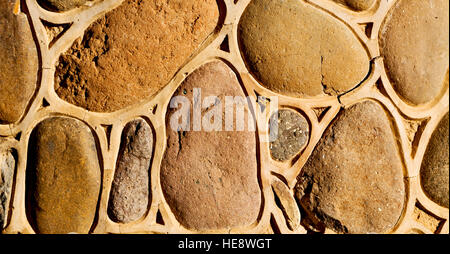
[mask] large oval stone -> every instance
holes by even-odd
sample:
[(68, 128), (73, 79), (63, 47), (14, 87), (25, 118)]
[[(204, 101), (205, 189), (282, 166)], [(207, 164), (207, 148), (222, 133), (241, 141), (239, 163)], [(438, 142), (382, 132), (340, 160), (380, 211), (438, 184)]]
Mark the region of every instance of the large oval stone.
[(118, 7), (96, 21), (87, 29), (82, 40), (77, 40), (67, 52), (60, 57), (55, 76), (55, 88), (58, 95), (63, 99), (71, 103), (89, 110), (99, 112), (111, 112), (136, 103), (155, 94), (170, 81), (179, 69), (202, 43), (214, 30), (218, 24), (219, 12), (216, 0), (176, 0), (172, 1), (158, 0), (154, 1), (126, 0)]
[(380, 44), (381, 56), (383, 57), (387, 74), (394, 88), (402, 99), (411, 104), (421, 104), (426, 103), (432, 100), (441, 93), (446, 78), (448, 83), (448, 78), (447, 74), (449, 66), (449, 0), (426, 0), (420, 1), (400, 0), (392, 7), (385, 20), (380, 33)]
[(393, 134), (390, 121), (382, 106), (372, 101), (365, 101), (342, 111), (335, 120), (325, 132), (303, 169), (302, 173), (298, 178), (298, 183), (296, 187), (296, 198), (305, 210), (320, 224), (340, 233), (386, 233), (395, 226), (402, 213), (405, 196), (405, 186), (403, 180), (403, 167), (396, 140)]
[[(13, 155), (11, 150), (0, 149), (0, 230), (2, 230), (5, 225), (6, 221), (5, 221), (9, 208), (10, 199), (11, 195), (12, 184), (15, 170), (16, 160)], [(2, 141), (0, 139), (0, 146)]]
[(148, 207), (150, 186), (149, 187), (150, 174), (150, 166), (153, 150), (153, 133), (151, 128), (145, 120), (141, 119), (130, 122), (125, 127), (122, 134), (122, 142), (117, 163), (117, 167), (111, 189), (108, 212), (111, 219), (116, 222), (127, 223), (138, 219), (145, 215)]
[(332, 0), (335, 2), (345, 6), (355, 11), (363, 11), (368, 9), (374, 5), (375, 1), (376, 0)]
[[(161, 164), (161, 185), (166, 200), (178, 221), (186, 228), (200, 231), (204, 230), (227, 229), (248, 225), (256, 221), (261, 207), (261, 193), (258, 182), (258, 170), (256, 150), (256, 133), (252, 131), (207, 131), (204, 124), (200, 131), (184, 131), (188, 129), (172, 129), (172, 118), (183, 112), (190, 116), (189, 112), (182, 109), (174, 108), (169, 108), (167, 115), (167, 147)], [(226, 64), (217, 61), (206, 64), (189, 75), (173, 96), (184, 96), (189, 99), (188, 105), (199, 105), (192, 100), (201, 103), (208, 96), (217, 96), (214, 106), (206, 107), (201, 110), (203, 117), (214, 110), (223, 108), (225, 96), (245, 96), (235, 74)], [(242, 104), (245, 120), (250, 112), (246, 101)], [(192, 124), (189, 130), (195, 130), (196, 121), (191, 113)], [(201, 95), (194, 93), (194, 88), (201, 88)], [(223, 110), (218, 115), (225, 119)]]
[(62, 117), (54, 117), (43, 121), (36, 126), (31, 135), (29, 146), (27, 176), (27, 210), (30, 221), (37, 233), (50, 234), (61, 234), (73, 232), (80, 233), (88, 233), (93, 223), (97, 208), (97, 202), (99, 197), (101, 182), (101, 173), (96, 145), (92, 132), (88, 126), (78, 120)]
[(86, 3), (88, 2), (92, 2), (94, 0), (38, 0), (41, 6), (50, 10), (57, 11), (65, 11), (73, 9), (82, 6)]
[(429, 143), (422, 163), (420, 177), (421, 175), (421, 183), (425, 192), (430, 199), (442, 206), (449, 208), (449, 113), (447, 113), (433, 133)]
[(325, 94), (335, 95), (340, 94), (357, 86), (368, 75), (370, 62), (367, 53), (352, 31), (344, 24), (329, 14), (304, 1), (292, 0), (252, 0), (241, 17), (239, 25), (239, 39), (243, 57), (252, 74), (266, 87), (271, 90), (285, 95), (307, 97)]
[(38, 58), (36, 46), (30, 28), (27, 16), (23, 13), (17, 12), (21, 10), (15, 10), (15, 0), (2, 0), (0, 3), (0, 94), (0, 124), (9, 123), (13, 123), (19, 120), (24, 113), (34, 92), (36, 87), (38, 67)]

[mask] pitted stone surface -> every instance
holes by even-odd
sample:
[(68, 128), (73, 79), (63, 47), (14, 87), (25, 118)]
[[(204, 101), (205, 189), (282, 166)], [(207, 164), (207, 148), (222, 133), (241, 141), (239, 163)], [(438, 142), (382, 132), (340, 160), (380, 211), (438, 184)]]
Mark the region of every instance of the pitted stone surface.
[[(271, 127), (271, 137), (275, 140), (269, 144), (272, 158), (279, 161), (285, 161), (290, 159), (306, 147), (309, 139), (309, 125), (305, 117), (298, 113), (291, 110), (278, 110), (278, 118), (272, 116)], [(277, 123), (274, 123), (275, 119), (277, 119)]]
[(326, 94), (333, 95), (340, 94), (357, 86), (368, 75), (370, 62), (367, 53), (364, 48), (349, 28), (331, 15), (303, 1), (293, 0), (253, 0), (247, 7), (239, 23), (239, 38), (243, 56), (248, 67), (257, 80), (270, 90), (286, 95), (293, 96), (308, 97)]
[(400, 0), (393, 6), (384, 22), (380, 35), (380, 44), (381, 56), (383, 57), (387, 74), (394, 88), (402, 99), (411, 104), (421, 104), (426, 103), (432, 100), (441, 93), (446, 78), (448, 82), (449, 54), (449, 0), (426, 0), (420, 1)]
[(82, 6), (88, 2), (92, 2), (94, 0), (38, 0), (39, 3), (45, 8), (55, 11), (66, 11)]
[(80, 121), (71, 118), (55, 117), (45, 120), (38, 124), (32, 133), (30, 138), (27, 174), (27, 206), (29, 220), (37, 233), (50, 234), (63, 234), (72, 232), (79, 233), (88, 233), (93, 223), (97, 208), (97, 202), (99, 197), (101, 182), (101, 174), (95, 140), (89, 127)]
[(332, 0), (335, 2), (343, 5), (346, 6), (352, 10), (357, 11), (363, 11), (368, 9), (374, 5), (375, 1), (376, 0)]
[(429, 198), (440, 205), (449, 208), (449, 116), (448, 112), (441, 121), (432, 136), (428, 145), (421, 167), (421, 181), (423, 189)]
[(0, 94), (0, 124), (11, 123), (18, 121), (26, 109), (35, 90), (36, 86), (38, 67), (38, 59), (36, 46), (32, 35), (27, 17), (24, 13), (14, 14), (15, 0), (2, 0), (0, 3)]
[[(261, 193), (258, 182), (258, 168), (256, 154), (256, 134), (245, 127), (245, 131), (203, 131), (172, 131), (170, 120), (178, 110), (169, 108), (166, 120), (167, 124), (166, 128), (168, 137), (167, 144), (161, 167), (161, 184), (165, 198), (178, 221), (185, 227), (192, 230), (202, 230), (228, 229), (249, 225), (255, 222), (261, 208)], [(202, 66), (189, 76), (174, 94), (185, 96), (192, 102), (193, 88), (201, 88), (201, 97), (217, 96), (223, 103), (225, 96), (245, 96), (234, 72), (223, 62), (212, 62)], [(244, 104), (245, 120), (249, 112), (248, 105)], [(203, 117), (214, 109), (202, 109)]]
[(324, 134), (310, 158), (303, 168), (302, 174), (298, 178), (298, 183), (296, 187), (296, 198), (305, 210), (315, 215), (314, 219), (337, 232), (344, 233), (386, 233), (395, 226), (402, 212), (405, 195), (405, 187), (403, 181), (403, 168), (395, 138), (392, 132), (391, 124), (383, 108), (375, 102), (367, 101), (355, 105), (341, 112)]
[[(12, 184), (14, 174), (15, 166), (15, 159), (11, 152), (12, 151), (1, 149), (0, 147), (0, 231), (5, 225), (6, 221), (5, 221), (8, 210), (10, 199)], [(0, 139), (0, 144), (2, 142)]]
[(101, 112), (112, 112), (136, 103), (155, 94), (170, 81), (178, 70), (199, 47), (202, 43), (214, 30), (218, 23), (219, 12), (216, 0), (181, 0), (167, 1), (163, 0), (149, 1), (127, 0), (121, 5), (96, 21), (87, 29), (82, 40), (77, 40), (69, 50), (60, 57), (55, 76), (55, 88), (58, 95), (68, 102), (92, 111)]
[(151, 159), (153, 151), (153, 135), (151, 127), (145, 120), (139, 119), (127, 124), (122, 135), (122, 141), (116, 170), (110, 194), (108, 213), (111, 219), (116, 222), (127, 223), (138, 219), (145, 215), (148, 207), (150, 185), (149, 187), (150, 174), (149, 176)]

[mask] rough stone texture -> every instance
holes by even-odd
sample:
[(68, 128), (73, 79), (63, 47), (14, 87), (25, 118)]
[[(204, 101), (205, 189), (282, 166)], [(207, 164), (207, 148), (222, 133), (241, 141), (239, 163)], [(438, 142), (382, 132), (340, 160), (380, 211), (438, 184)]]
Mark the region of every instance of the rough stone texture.
[(55, 76), (55, 88), (58, 95), (65, 100), (75, 105), (97, 112), (111, 112), (136, 103), (155, 94), (171, 80), (174, 75), (202, 43), (214, 30), (218, 23), (219, 12), (216, 0), (176, 0), (172, 1), (158, 0), (152, 1), (126, 0), (123, 4), (99, 19), (88, 28), (82, 40), (77, 40), (69, 50), (60, 57)]
[(37, 233), (50, 234), (68, 233), (72, 232), (81, 233), (88, 233), (93, 223), (100, 191), (101, 181), (101, 174), (96, 144), (90, 128), (78, 120), (60, 117), (55, 117), (43, 121), (35, 128), (30, 139), (27, 175), (27, 208), (29, 220)]
[(301, 218), (299, 209), (295, 200), (289, 191), (286, 185), (280, 181), (274, 181), (272, 184), (273, 191), (274, 191), (277, 197), (280, 202), (281, 208), (286, 219), (288, 227), (292, 230), (296, 230), (300, 225), (300, 220)]
[[(165, 198), (178, 221), (186, 228), (196, 230), (230, 229), (236, 227), (248, 225), (256, 221), (261, 207), (261, 193), (258, 182), (258, 169), (256, 153), (256, 133), (249, 131), (233, 131), (229, 132), (221, 131), (173, 131), (170, 124), (170, 119), (179, 110), (169, 108), (167, 115), (167, 148), (164, 155), (161, 167), (161, 184)], [(223, 102), (226, 96), (245, 96), (233, 71), (224, 62), (213, 62), (204, 65), (189, 76), (175, 93), (174, 96), (183, 95), (192, 100), (194, 88), (201, 88), (201, 97), (216, 96)], [(246, 120), (249, 112), (248, 105), (245, 104), (244, 112)], [(203, 117), (207, 110), (202, 109)]]
[(430, 142), (425, 153), (421, 168), (421, 181), (423, 189), (429, 198), (440, 205), (449, 208), (449, 114), (447, 113), (445, 117), (441, 121), (431, 137)]
[(391, 124), (383, 108), (375, 102), (367, 101), (355, 105), (341, 112), (332, 124), (325, 132), (303, 169), (302, 175), (298, 176), (298, 183), (296, 187), (296, 198), (305, 210), (315, 215), (315, 220), (337, 232), (344, 233), (385, 233), (395, 226), (401, 214), (405, 197), (405, 188), (403, 180), (403, 168), (395, 138), (392, 133)]
[[(12, 151), (5, 151), (0, 149), (0, 231), (5, 225), (6, 221), (5, 221), (8, 210), (10, 199), (12, 183), (14, 175), (15, 165), (15, 159), (11, 152)], [(1, 144), (1, 139), (0, 142)]]
[(350, 29), (338, 20), (327, 13), (303, 1), (293, 0), (252, 0), (240, 20), (239, 29), (239, 38), (243, 56), (252, 74), (267, 88), (284, 95), (306, 97), (324, 94), (336, 95), (349, 90), (358, 85), (365, 78), (369, 71), (370, 63), (367, 53)]
[(88, 2), (92, 2), (94, 0), (38, 0), (41, 6), (42, 6), (47, 9), (55, 11), (66, 11), (82, 6), (86, 3)]
[(2, 0), (0, 3), (0, 94), (0, 124), (11, 123), (18, 121), (26, 109), (35, 90), (36, 86), (38, 67), (38, 59), (36, 47), (29, 25), (28, 20), (26, 15), (22, 13), (15, 14), (15, 1), (11, 0)]
[(300, 114), (291, 110), (279, 110), (277, 125), (275, 123), (275, 116), (272, 116), (271, 127), (271, 137), (276, 140), (270, 143), (270, 150), (273, 159), (280, 161), (285, 161), (290, 159), (306, 147), (309, 139), (309, 125), (306, 119)]
[(382, 57), (384, 58), (385, 68), (389, 78), (394, 88), (400, 96), (409, 103), (414, 104), (421, 104), (429, 102), (438, 96), (442, 90), (446, 78), (448, 81), (449, 55), (449, 0), (425, 0), (421, 1), (399, 0), (396, 4), (390, 11), (385, 21), (380, 34), (380, 48)]
[(357, 11), (363, 11), (368, 9), (374, 5), (375, 1), (376, 0), (332, 0), (335, 2), (343, 5), (346, 6), (352, 10)]
[(145, 215), (148, 207), (149, 199), (149, 194), (150, 166), (153, 150), (153, 136), (152, 129), (145, 120), (139, 119), (128, 124), (125, 128), (122, 135), (122, 142), (119, 154), (115, 176), (113, 181), (110, 195), (108, 212), (111, 219), (116, 222), (127, 223), (138, 219)]

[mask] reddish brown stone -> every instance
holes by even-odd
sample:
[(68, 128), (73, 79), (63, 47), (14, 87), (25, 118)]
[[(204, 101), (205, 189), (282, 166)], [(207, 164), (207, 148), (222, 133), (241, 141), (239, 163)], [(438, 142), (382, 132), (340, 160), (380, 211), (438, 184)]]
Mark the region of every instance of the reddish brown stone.
[(88, 2), (91, 2), (95, 0), (38, 0), (39, 3), (45, 8), (55, 11), (65, 11), (73, 9), (82, 6)]
[[(166, 200), (178, 221), (186, 228), (200, 231), (204, 230), (227, 229), (248, 225), (256, 221), (261, 207), (261, 194), (258, 182), (258, 168), (256, 154), (256, 134), (252, 131), (221, 131), (173, 131), (169, 120), (179, 110), (169, 108), (167, 115), (167, 147), (161, 164), (161, 185)], [(225, 96), (245, 96), (243, 91), (233, 71), (225, 64), (221, 62), (211, 62), (198, 69), (187, 78), (173, 96), (186, 96), (192, 102), (194, 88), (201, 88), (202, 99), (208, 96), (217, 96), (223, 103)], [(245, 119), (247, 119), (249, 109), (245, 102)], [(203, 117), (207, 110), (202, 109)]]
[(14, 13), (15, 9), (15, 3), (18, 1), (8, 0), (2, 0), (0, 3), (0, 94), (0, 124), (7, 123), (13, 123), (19, 120), (24, 113), (34, 92), (36, 87), (38, 67), (38, 58), (36, 46), (30, 28), (27, 16), (23, 13)]
[(29, 146), (27, 176), (27, 205), (28, 217), (36, 232), (45, 234), (86, 233), (90, 231), (96, 213), (101, 183), (101, 174), (95, 140), (89, 127), (80, 121), (70, 118), (56, 117), (45, 120), (36, 126), (31, 136)]
[(340, 233), (386, 233), (395, 226), (402, 213), (405, 197), (405, 187), (403, 179), (403, 167), (396, 139), (393, 135), (390, 121), (383, 108), (377, 102), (365, 101), (342, 111), (326, 131), (309, 159), (303, 168), (296, 187), (296, 198), (312, 220), (316, 222), (318, 229), (324, 226)]
[(55, 88), (58, 95), (63, 99), (73, 104), (92, 111), (101, 112), (112, 112), (133, 104), (150, 97), (156, 93), (169, 82), (178, 70), (199, 47), (202, 43), (214, 30), (218, 23), (219, 12), (216, 0), (181, 0), (167, 1), (163, 0), (149, 1), (127, 0), (118, 7), (97, 20), (87, 29), (82, 39), (77, 40), (69, 50), (60, 57), (55, 76)]
[(376, 0), (332, 0), (347, 7), (355, 11), (363, 11), (368, 9), (374, 5), (375, 1)]
[(442, 91), (445, 81), (448, 85), (449, 51), (449, 0), (426, 0), (420, 1), (398, 0), (388, 14), (385, 20), (380, 33), (380, 44), (381, 56), (383, 57), (387, 74), (394, 88), (400, 96), (402, 98), (409, 103), (414, 104), (421, 104), (426, 103), (436, 98)]

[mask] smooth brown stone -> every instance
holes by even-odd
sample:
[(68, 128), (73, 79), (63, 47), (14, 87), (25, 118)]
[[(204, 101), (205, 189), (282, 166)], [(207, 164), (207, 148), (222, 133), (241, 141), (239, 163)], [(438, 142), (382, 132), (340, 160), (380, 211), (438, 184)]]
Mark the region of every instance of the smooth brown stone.
[(422, 163), (420, 176), (423, 189), (429, 198), (441, 206), (449, 208), (449, 133), (449, 113), (447, 113), (433, 133), (429, 143)]
[(44, 234), (88, 233), (93, 223), (97, 208), (101, 183), (101, 173), (96, 145), (92, 132), (88, 126), (78, 120), (62, 117), (53, 117), (38, 124), (31, 134), (29, 146), (27, 176), (27, 205), (28, 217), (36, 232)]
[(36, 46), (30, 28), (27, 16), (23, 13), (14, 14), (16, 1), (10, 0), (1, 0), (0, 3), (0, 94), (0, 124), (11, 123), (17, 122), (24, 113), (36, 88), (38, 65), (38, 58)]
[(342, 111), (328, 128), (309, 159), (303, 168), (296, 187), (296, 198), (313, 221), (317, 221), (319, 226), (323, 225), (339, 233), (386, 233), (395, 226), (402, 213), (405, 197), (405, 189), (403, 173), (403, 165), (388, 115), (379, 104), (371, 101), (365, 101)]
[[(275, 140), (269, 144), (272, 158), (279, 161), (285, 161), (290, 159), (305, 148), (309, 139), (309, 124), (304, 116), (291, 110), (278, 110), (278, 120), (277, 126), (273, 123), (271, 123), (271, 135)], [(275, 120), (276, 119), (273, 115), (271, 119)]]
[(131, 122), (125, 126), (122, 135), (122, 142), (120, 150), (114, 179), (112, 183), (111, 191), (110, 195), (108, 212), (111, 219), (116, 222), (127, 223), (138, 219), (145, 215), (148, 209), (150, 187), (149, 183), (150, 177), (150, 166), (153, 150), (153, 133), (151, 128), (145, 120), (140, 119)]
[[(2, 230), (5, 225), (6, 221), (5, 221), (8, 211), (11, 194), (12, 184), (16, 162), (16, 161), (11, 151), (9, 150), (0, 149), (0, 230)], [(0, 142), (1, 145), (1, 139)]]
[(180, 68), (214, 30), (218, 24), (219, 12), (216, 0), (178, 0), (168, 1), (162, 0), (148, 1), (126, 0), (123, 4), (97, 20), (87, 29), (83, 38), (76, 41), (69, 50), (60, 57), (55, 76), (55, 88), (58, 95), (68, 102), (91, 111), (102, 112), (112, 112), (137, 103), (156, 94), (169, 82)]
[(345, 6), (355, 11), (363, 11), (368, 9), (374, 5), (375, 1), (376, 0), (332, 0), (335, 2)]
[[(175, 216), (181, 225), (191, 230), (221, 230), (250, 225), (256, 221), (261, 208), (261, 193), (258, 182), (258, 170), (256, 146), (256, 133), (248, 130), (242, 131), (173, 131), (170, 124), (170, 119), (179, 110), (169, 108), (167, 115), (167, 147), (161, 164), (161, 185), (166, 200)], [(225, 96), (245, 96), (234, 72), (225, 63), (216, 61), (204, 65), (188, 76), (175, 93), (173, 97), (181, 95), (189, 99), (192, 107), (193, 88), (200, 88), (202, 98), (209, 96), (217, 96), (223, 103)], [(244, 113), (247, 120), (249, 110), (248, 105), (245, 104)], [(202, 110), (203, 116), (206, 110)]]
[(429, 102), (434, 99), (442, 92), (445, 81), (448, 88), (449, 48), (449, 0), (426, 0), (420, 1), (400, 0), (392, 7), (385, 20), (380, 33), (380, 47), (381, 55), (384, 59), (385, 67), (388, 77), (394, 88), (402, 99), (411, 104), (421, 104)]
[(55, 11), (66, 11), (82, 6), (86, 3), (88, 2), (92, 2), (94, 0), (38, 0), (41, 6), (42, 6), (47, 9)]
[(252, 0), (242, 15), (239, 25), (239, 40), (243, 57), (251, 73), (265, 87), (275, 92), (294, 97), (311, 97), (325, 94), (332, 95), (340, 94), (352, 89), (365, 79), (369, 71), (370, 61), (366, 51), (357, 38), (347, 26), (329, 14), (303, 1), (293, 0)]

